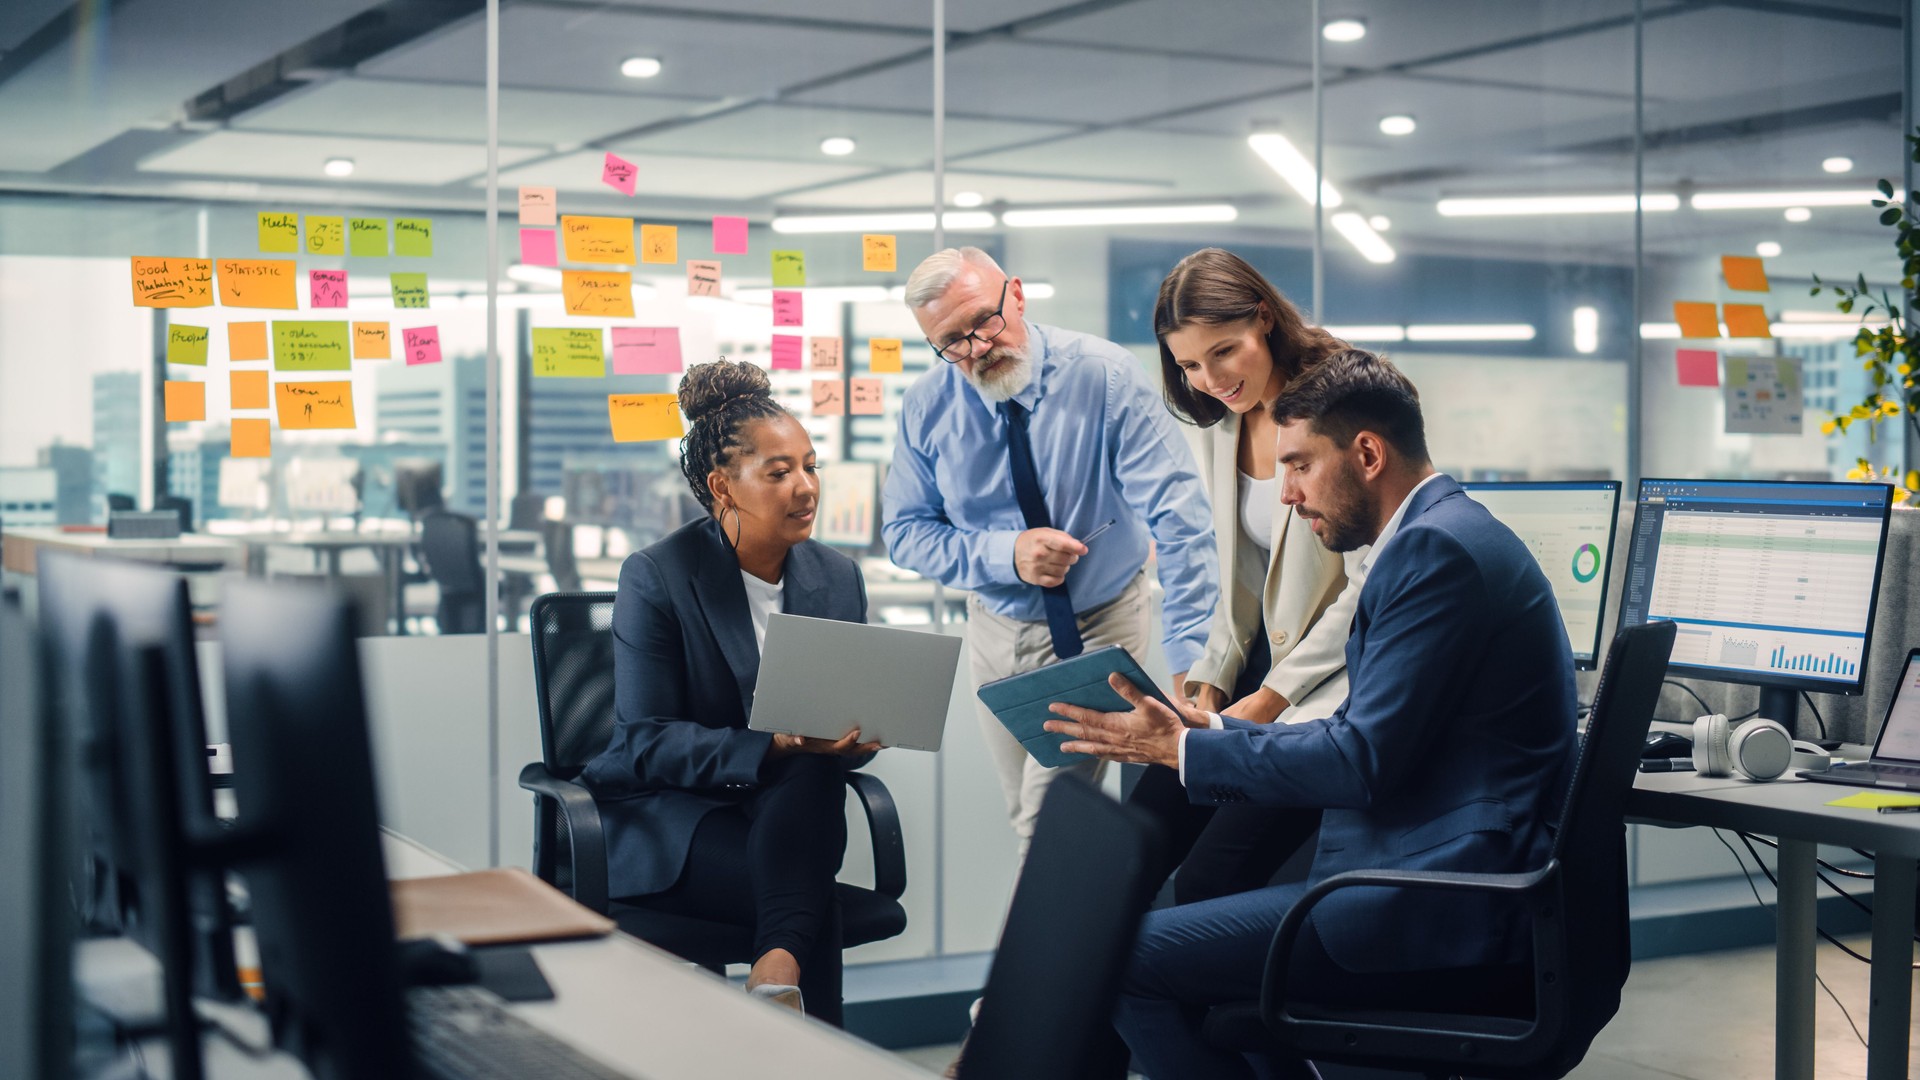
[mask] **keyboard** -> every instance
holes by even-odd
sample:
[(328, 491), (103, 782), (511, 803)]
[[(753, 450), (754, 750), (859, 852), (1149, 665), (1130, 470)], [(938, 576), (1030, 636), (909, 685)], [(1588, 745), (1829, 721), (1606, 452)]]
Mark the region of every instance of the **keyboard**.
[(509, 1012), (494, 994), (472, 986), (442, 986), (410, 989), (408, 999), (412, 1043), (420, 1074), (438, 1080), (517, 1080), (531, 1076), (547, 1080), (640, 1080), (634, 1075), (610, 1069)]

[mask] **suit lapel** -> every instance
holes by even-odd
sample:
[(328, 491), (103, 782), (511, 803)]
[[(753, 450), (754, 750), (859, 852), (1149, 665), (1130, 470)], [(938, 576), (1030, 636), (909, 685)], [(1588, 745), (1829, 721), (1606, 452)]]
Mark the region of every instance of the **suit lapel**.
[(703, 523), (701, 533), (706, 540), (694, 581), (694, 590), (711, 631), (736, 680), (744, 711), (750, 712), (760, 659), (738, 561), (720, 534), (716, 522)]
[(802, 543), (790, 550), (783, 574), (783, 613), (819, 618), (832, 618), (829, 608), (831, 600), (827, 586), (827, 579), (816, 553), (810, 545)]

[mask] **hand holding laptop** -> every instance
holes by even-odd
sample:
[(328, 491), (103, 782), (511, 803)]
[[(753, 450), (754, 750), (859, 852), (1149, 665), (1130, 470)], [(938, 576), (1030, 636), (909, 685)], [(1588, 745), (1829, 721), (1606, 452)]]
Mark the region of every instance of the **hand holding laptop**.
[(769, 757), (778, 758), (803, 753), (825, 754), (852, 757), (864, 756), (878, 751), (883, 745), (879, 742), (859, 742), (860, 729), (856, 727), (838, 740), (834, 740), (779, 733), (773, 734), (773, 743), (769, 751)]

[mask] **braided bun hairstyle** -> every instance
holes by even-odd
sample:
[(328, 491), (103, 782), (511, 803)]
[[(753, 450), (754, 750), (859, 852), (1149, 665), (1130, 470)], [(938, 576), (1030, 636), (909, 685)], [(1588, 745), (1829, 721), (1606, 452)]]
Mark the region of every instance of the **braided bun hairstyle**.
[(686, 371), (678, 391), (678, 404), (688, 423), (688, 432), (681, 442), (681, 467), (693, 493), (703, 508), (712, 511), (714, 498), (706, 479), (714, 469), (730, 469), (735, 454), (749, 447), (741, 435), (748, 423), (791, 415), (772, 398), (769, 376), (762, 368), (743, 362), (722, 360), (696, 365)]

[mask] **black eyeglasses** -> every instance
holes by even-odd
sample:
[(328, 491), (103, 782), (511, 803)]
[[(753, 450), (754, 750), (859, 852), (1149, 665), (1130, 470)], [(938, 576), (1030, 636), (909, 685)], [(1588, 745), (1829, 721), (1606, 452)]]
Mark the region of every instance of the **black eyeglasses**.
[(1010, 277), (1003, 285), (999, 305), (994, 312), (977, 323), (971, 331), (948, 342), (944, 346), (936, 344), (930, 339), (926, 341), (939, 358), (950, 364), (956, 363), (972, 354), (971, 342), (977, 341), (982, 345), (989, 345), (1006, 327), (1004, 312), (1005, 301), (1010, 281)]

